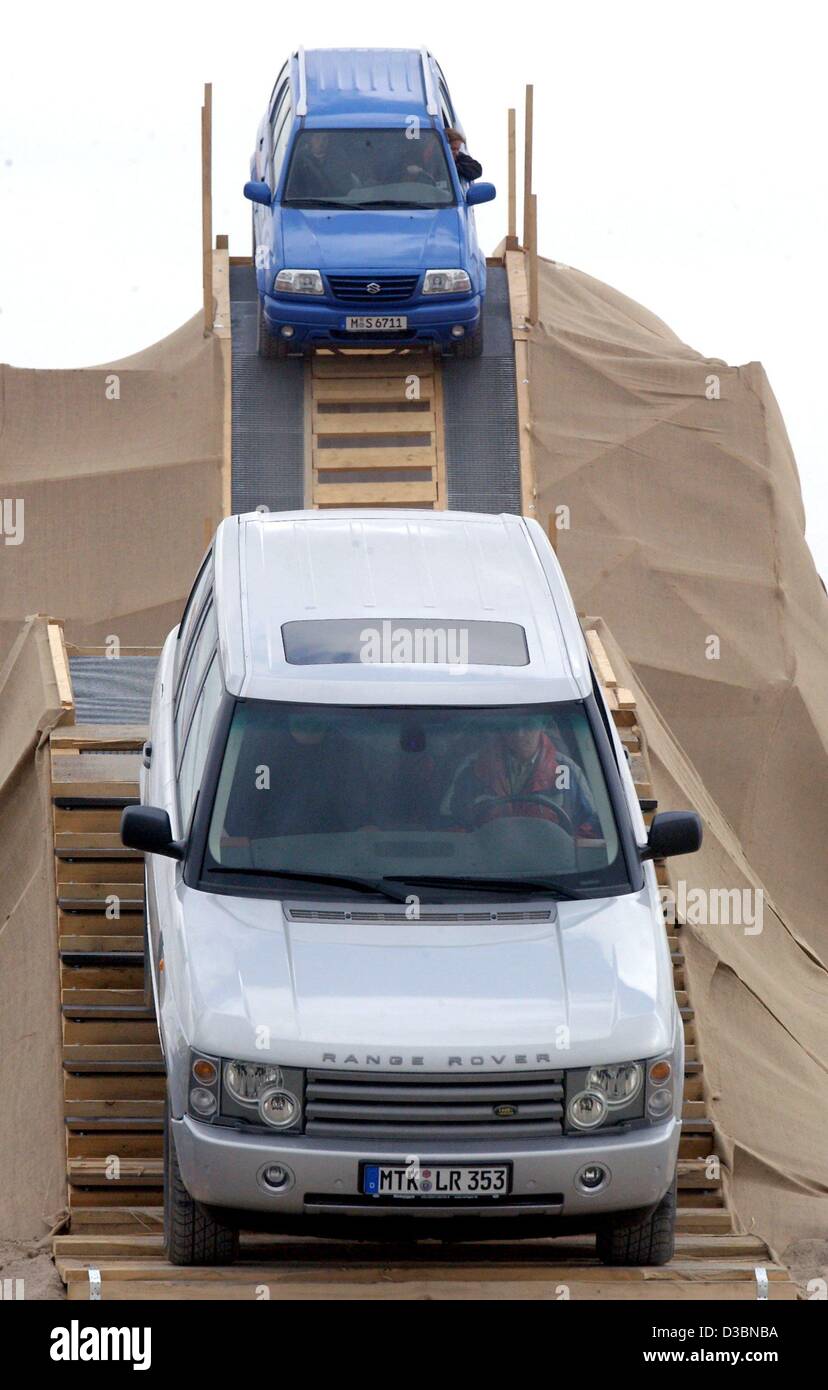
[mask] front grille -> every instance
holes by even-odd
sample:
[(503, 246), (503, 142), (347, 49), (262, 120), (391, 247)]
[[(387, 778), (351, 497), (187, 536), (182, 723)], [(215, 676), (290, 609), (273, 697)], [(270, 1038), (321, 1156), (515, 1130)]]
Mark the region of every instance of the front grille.
[[(328, 279), (333, 295), (338, 299), (354, 303), (379, 305), (390, 303), (397, 303), (409, 299), (415, 291), (419, 278), (418, 274), (408, 275), (381, 275), (375, 276), (329, 275)], [(380, 286), (378, 290), (371, 292), (367, 289), (368, 284)]]
[[(384, 1140), (510, 1139), (558, 1136), (562, 1133), (564, 1081), (563, 1071), (463, 1075), (355, 1072), (310, 1070), (306, 1077), (305, 1133), (312, 1136)], [(501, 1106), (506, 1108), (501, 1117), (496, 1113)]]

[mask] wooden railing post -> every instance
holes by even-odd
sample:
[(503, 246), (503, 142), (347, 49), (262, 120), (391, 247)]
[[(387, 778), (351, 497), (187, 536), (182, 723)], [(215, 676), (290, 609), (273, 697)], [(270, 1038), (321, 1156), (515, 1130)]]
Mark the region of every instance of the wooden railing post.
[(506, 241), (506, 250), (518, 250), (519, 243), (517, 232), (517, 186), (516, 163), (516, 112), (514, 108), (509, 108), (508, 113), (508, 227)]
[(204, 83), (204, 101), (201, 111), (202, 206), (203, 295), (204, 329), (205, 336), (210, 336), (213, 328), (212, 242), (212, 83)]
[(528, 246), (530, 237), (530, 200), (532, 192), (533, 119), (533, 84), (527, 84), (525, 98), (524, 155), (524, 178), (523, 195), (524, 217), (523, 240), (524, 246)]

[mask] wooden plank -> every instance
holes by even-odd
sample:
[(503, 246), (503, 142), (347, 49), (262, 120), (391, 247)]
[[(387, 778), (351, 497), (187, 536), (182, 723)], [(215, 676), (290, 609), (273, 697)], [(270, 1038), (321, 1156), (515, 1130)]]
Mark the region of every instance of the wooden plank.
[(433, 480), (425, 482), (393, 482), (330, 484), (322, 485), (317, 489), (316, 498), (320, 505), (392, 505), (403, 502), (407, 503), (433, 501), (436, 497), (436, 484)]
[(72, 1063), (101, 1061), (111, 1064), (131, 1062), (157, 1062), (162, 1060), (161, 1044), (139, 1043), (117, 1045), (113, 1043), (83, 1044), (74, 1042), (63, 1046), (63, 1058), (70, 1068)]
[(531, 193), (529, 200), (530, 234), (528, 245), (528, 323), (534, 327), (539, 322), (539, 287), (538, 283), (539, 267), (537, 217), (537, 194)]
[(135, 1072), (121, 1075), (97, 1075), (93, 1074), (77, 1075), (66, 1073), (64, 1081), (65, 1103), (81, 1106), (90, 1103), (122, 1102), (132, 1104), (150, 1101), (164, 1103), (166, 1079), (161, 1075), (150, 1075)]
[(587, 629), (584, 633), (591, 657), (596, 668), (596, 673), (604, 686), (610, 689), (617, 687), (617, 680), (603, 644), (597, 632), (593, 629)]
[(375, 435), (392, 434), (415, 435), (432, 433), (436, 424), (433, 410), (413, 410), (409, 412), (396, 411), (388, 412), (320, 413), (314, 410), (313, 429), (317, 435)]
[(517, 230), (516, 164), (516, 112), (514, 108), (509, 108), (507, 130), (508, 191), (506, 250), (514, 249), (518, 245)]
[(57, 858), (56, 863), (56, 880), (59, 886), (59, 893), (63, 897), (63, 886), (70, 883), (85, 884), (98, 883), (104, 876), (109, 883), (130, 884), (143, 884), (143, 858), (122, 860), (111, 858), (104, 861), (97, 859), (75, 859)]
[(120, 808), (86, 808), (82, 806), (70, 808), (54, 807), (53, 814), (55, 832), (70, 832), (74, 834), (82, 834), (87, 831), (119, 834), (119, 830), (122, 812)]
[(112, 1045), (114, 1050), (129, 1046), (153, 1045), (157, 1042), (158, 1034), (155, 1020), (115, 1019), (105, 1019), (93, 1021), (65, 1018), (63, 1029), (64, 1046)]
[(315, 467), (318, 471), (349, 469), (429, 468), (435, 466), (436, 456), (434, 445), (414, 446), (391, 445), (368, 447), (357, 445), (353, 448), (341, 447), (316, 450), (314, 460)]
[(74, 699), (69, 665), (62, 623), (50, 619), (47, 623), (47, 637), (52, 667), (61, 708), (60, 723), (73, 725), (75, 716)]
[(213, 323), (212, 249), (212, 83), (205, 83), (203, 104), (201, 110), (201, 179), (202, 201), (202, 258), (203, 280), (203, 329), (205, 337), (211, 335)]
[(68, 967), (64, 964), (61, 971), (61, 985), (65, 988), (143, 988), (144, 976), (143, 965), (84, 966), (76, 967)]
[(412, 372), (424, 377), (432, 373), (435, 361), (430, 354), (420, 351), (405, 353), (389, 352), (341, 353), (324, 356), (317, 353), (313, 356), (312, 369), (314, 379), (337, 378), (363, 378), (367, 376), (399, 376), (401, 372), (406, 375)]
[[(400, 370), (398, 377), (383, 375), (376, 378), (364, 377), (355, 379), (341, 376), (324, 378), (314, 381), (314, 402), (335, 403), (408, 402), (408, 377), (420, 375), (410, 370)], [(422, 378), (419, 400), (429, 400), (433, 397), (435, 378), (430, 374)]]
[(96, 849), (116, 851), (118, 858), (143, 860), (143, 852), (123, 846), (119, 831), (59, 831), (54, 834), (55, 851), (68, 851), (75, 850), (87, 852), (86, 857), (91, 857)]
[(69, 749), (134, 750), (140, 751), (148, 735), (148, 727), (143, 724), (123, 724), (119, 725), (105, 724), (78, 724), (70, 726), (58, 727), (50, 734), (50, 745), (52, 750), (56, 751)]
[(67, 1141), (68, 1156), (72, 1161), (83, 1159), (96, 1160), (116, 1157), (122, 1161), (150, 1158), (160, 1158), (162, 1154), (163, 1134), (153, 1132), (125, 1133), (102, 1131), (94, 1131), (85, 1133), (69, 1133)]
[(163, 1159), (156, 1157), (134, 1157), (122, 1159), (119, 1164), (117, 1177), (111, 1176), (111, 1166), (105, 1159), (97, 1158), (73, 1158), (68, 1161), (67, 1168), (70, 1182), (78, 1186), (112, 1186), (125, 1185), (133, 1187), (156, 1186), (163, 1180)]
[(525, 329), (528, 315), (528, 284), (526, 274), (525, 254), (521, 251), (506, 252), (505, 258), (510, 307), (510, 313), (513, 332)]
[(531, 230), (529, 202), (532, 191), (533, 175), (533, 84), (527, 84), (525, 90), (524, 131), (524, 173), (523, 188), (524, 218), (523, 241), (525, 246), (529, 246)]
[(444, 402), (442, 364), (435, 363), (435, 383), (436, 389), (434, 401), (435, 423), (434, 438), (435, 456), (436, 509), (446, 509), (448, 505), (448, 493), (446, 467), (444, 419)]
[[(119, 951), (128, 952), (143, 952), (143, 935), (80, 935), (62, 934), (59, 938), (59, 947), (60, 951), (90, 953), (111, 953)], [(125, 917), (120, 919), (118, 924), (122, 926), (129, 920)], [(117, 922), (113, 921), (106, 924), (114, 926)]]

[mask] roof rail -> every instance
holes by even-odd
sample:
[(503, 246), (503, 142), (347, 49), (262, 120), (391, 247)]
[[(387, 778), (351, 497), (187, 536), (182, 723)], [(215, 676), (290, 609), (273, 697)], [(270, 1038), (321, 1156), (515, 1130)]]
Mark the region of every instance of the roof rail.
[(300, 46), (297, 51), (299, 87), (298, 98), (295, 114), (300, 117), (307, 116), (307, 85), (304, 47)]
[(433, 89), (430, 65), (430, 54), (424, 45), (420, 50), (420, 55), (423, 73), (427, 111), (430, 116), (439, 116), (439, 110)]

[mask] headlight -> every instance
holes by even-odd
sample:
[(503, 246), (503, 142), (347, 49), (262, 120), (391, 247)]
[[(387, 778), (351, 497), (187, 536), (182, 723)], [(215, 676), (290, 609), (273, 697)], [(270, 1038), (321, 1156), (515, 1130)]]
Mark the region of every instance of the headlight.
[(604, 1096), (596, 1091), (584, 1090), (575, 1096), (569, 1103), (567, 1111), (568, 1119), (573, 1126), (579, 1129), (591, 1129), (601, 1124), (607, 1113), (607, 1102)]
[(320, 271), (313, 269), (283, 269), (276, 274), (272, 288), (274, 293), (289, 293), (315, 295), (320, 295), (324, 293), (324, 287)]
[(470, 278), (466, 271), (459, 269), (430, 269), (425, 272), (422, 294), (470, 293), (471, 289)]
[(301, 1114), (301, 1106), (296, 1097), (286, 1090), (274, 1087), (265, 1091), (260, 1097), (258, 1107), (260, 1118), (267, 1124), (273, 1127), (283, 1129), (295, 1124)]
[(598, 1091), (606, 1100), (610, 1107), (624, 1106), (636, 1098), (641, 1088), (643, 1079), (643, 1070), (639, 1062), (594, 1066), (588, 1073), (586, 1080), (586, 1089)]
[(258, 1064), (235, 1060), (231, 1060), (225, 1065), (224, 1080), (228, 1093), (237, 1101), (242, 1104), (256, 1105), (263, 1091), (269, 1087), (281, 1087), (284, 1083), (282, 1072), (278, 1066), (267, 1064)]

